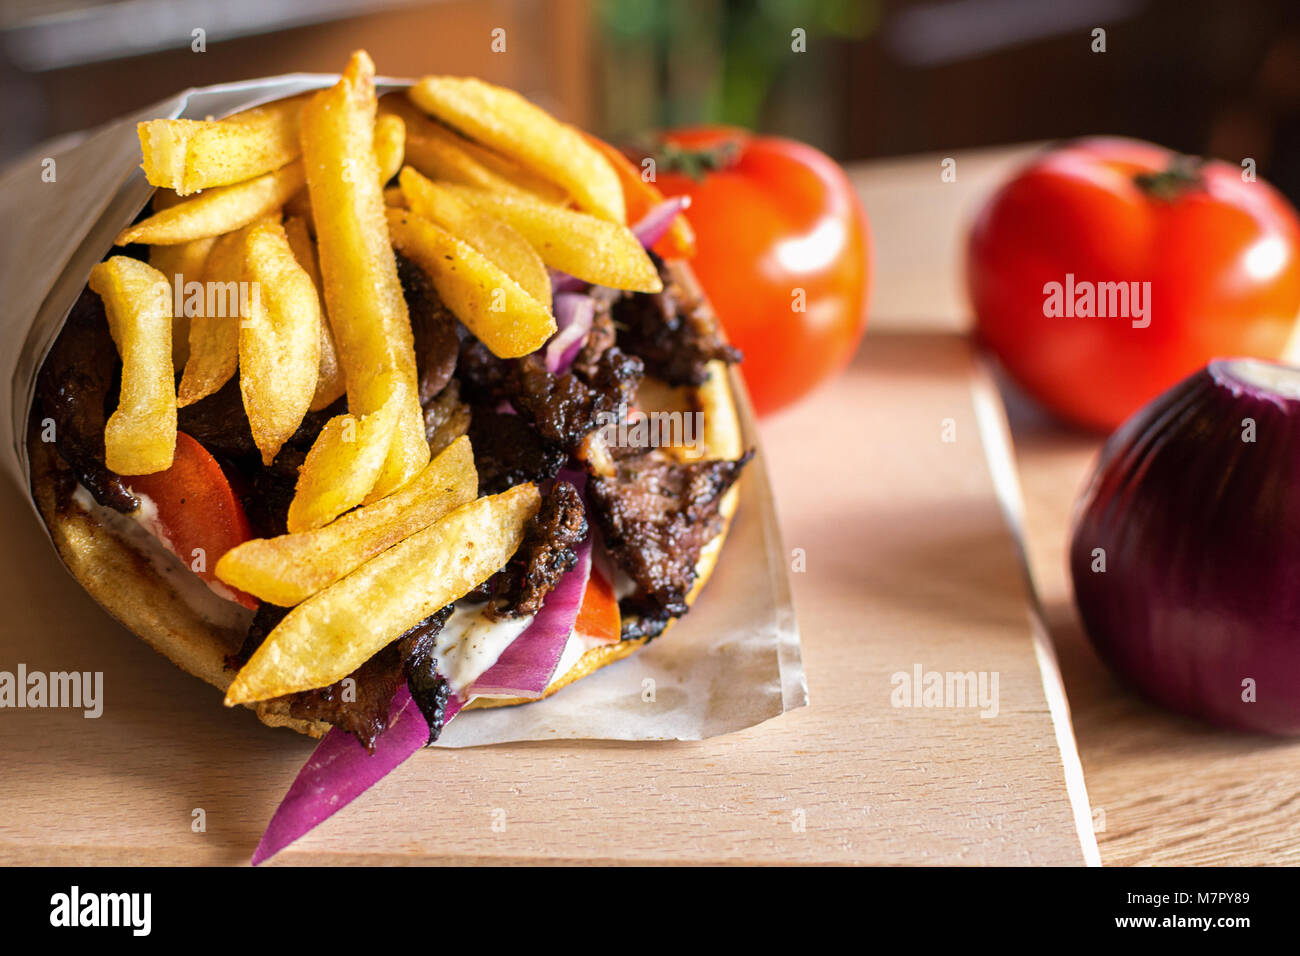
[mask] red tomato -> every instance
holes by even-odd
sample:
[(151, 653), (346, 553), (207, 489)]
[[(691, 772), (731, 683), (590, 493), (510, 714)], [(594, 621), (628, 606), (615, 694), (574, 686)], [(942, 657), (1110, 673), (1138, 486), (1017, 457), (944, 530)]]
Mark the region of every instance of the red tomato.
[[(828, 157), (808, 145), (731, 128), (703, 127), (671, 131), (664, 136), (665, 151), (658, 161), (657, 184), (665, 196), (688, 195), (692, 203), (685, 213), (697, 236), (697, 250), (691, 264), (710, 299), (730, 340), (744, 352), (743, 372), (757, 412), (764, 415), (792, 403), (843, 368), (855, 352), (864, 329), (869, 288), (870, 237), (865, 214), (843, 171)], [(697, 179), (681, 171), (702, 154), (721, 160)]]
[[(214, 569), (219, 558), (228, 550), (252, 537), (250, 526), (241, 503), (234, 493), (219, 464), (193, 437), (178, 431), (173, 465), (160, 473), (124, 478), (131, 491), (148, 496), (157, 508), (157, 519), (166, 545), (207, 582), (217, 582)], [(257, 599), (241, 591), (235, 591), (235, 600), (252, 610), (258, 607)]]
[[(634, 226), (659, 203), (663, 202), (665, 197), (654, 184), (643, 179), (640, 167), (632, 163), (621, 150), (589, 134), (583, 133), (584, 138), (606, 158), (618, 176), (626, 204), (627, 224)], [(665, 258), (692, 258), (695, 253), (695, 237), (684, 215), (678, 214), (664, 235), (652, 248)]]
[(617, 642), (621, 635), (621, 616), (612, 585), (594, 566), (573, 628), (580, 634), (609, 643)]
[(980, 214), (970, 236), (967, 278), (980, 336), (1019, 385), (1064, 419), (1093, 428), (1112, 429), (1152, 398), (1218, 356), (1281, 357), (1300, 307), (1300, 225), (1288, 202), (1264, 182), (1243, 182), (1243, 169), (1222, 162), (1194, 160), (1144, 142), (1097, 137), (1045, 152), (1000, 189)]

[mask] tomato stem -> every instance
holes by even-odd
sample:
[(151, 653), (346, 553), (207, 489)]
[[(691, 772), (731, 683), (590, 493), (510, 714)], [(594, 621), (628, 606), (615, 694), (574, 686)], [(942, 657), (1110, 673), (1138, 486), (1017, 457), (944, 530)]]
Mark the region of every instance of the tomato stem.
[(737, 139), (727, 139), (713, 146), (696, 148), (684, 147), (660, 138), (641, 151), (654, 159), (657, 169), (661, 172), (685, 174), (698, 183), (709, 173), (728, 168), (736, 161), (742, 145)]
[(1202, 188), (1204, 183), (1201, 173), (1204, 161), (1201, 157), (1177, 154), (1172, 157), (1167, 168), (1157, 172), (1143, 172), (1135, 175), (1134, 180), (1137, 186), (1148, 195), (1154, 198), (1166, 201), (1173, 201), (1187, 191)]

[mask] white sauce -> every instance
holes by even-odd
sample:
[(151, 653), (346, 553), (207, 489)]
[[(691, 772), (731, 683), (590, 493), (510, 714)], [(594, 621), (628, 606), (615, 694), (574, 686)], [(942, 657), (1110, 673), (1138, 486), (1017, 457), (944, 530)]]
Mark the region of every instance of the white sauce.
[(595, 641), (575, 631), (569, 637), (563, 652), (551, 679), (552, 684), (567, 674), (589, 648), (603, 642)]
[[(132, 492), (140, 503), (140, 507), (128, 516), (139, 524), (152, 534), (171, 552), (176, 553), (174, 548), (157, 517), (158, 510), (156, 505), (149, 496), (138, 492)], [(84, 490), (79, 484), (78, 491)]]
[[(186, 564), (191, 556), (180, 554), (174, 543), (167, 534), (164, 525), (159, 521), (156, 503), (148, 496), (137, 491), (133, 491), (134, 496), (140, 501), (140, 507), (128, 516), (152, 535), (167, 551), (176, 556), (182, 564)], [(210, 580), (200, 577), (198, 578), (219, 597), (224, 600), (237, 603), (235, 591), (218, 580)]]
[(508, 647), (532, 623), (532, 616), (493, 621), (485, 615), (486, 603), (455, 608), (436, 639), (434, 656), (438, 659), (438, 672), (447, 679), (453, 692), (459, 696), (496, 662)]
[[(211, 583), (199, 577), (174, 552), (157, 517), (157, 506), (148, 496), (137, 493), (142, 506), (129, 516), (98, 504), (85, 487), (78, 485), (72, 499), (76, 505), (94, 516), (113, 533), (146, 557), (157, 572), (169, 583), (186, 604), (208, 622), (220, 628), (242, 631), (249, 625), (253, 613), (225, 596), (234, 593), (219, 582)], [(435, 649), (439, 672), (448, 680), (452, 691), (459, 696), (498, 661), (507, 648), (532, 624), (533, 616), (493, 621), (485, 616), (486, 604), (456, 607), (437, 638)], [(606, 642), (574, 631), (570, 635), (550, 680), (552, 684), (567, 674), (588, 650)], [(635, 586), (625, 577), (624, 586)], [(504, 695), (478, 695), (512, 697), (517, 695)]]
[[(485, 605), (474, 604), (456, 608), (436, 641), (435, 650), (439, 671), (448, 681), (453, 692), (465, 700), (464, 693), (478, 678), (495, 664), (513, 641), (519, 637), (532, 621), (532, 617), (504, 620), (496, 623), (484, 615)], [(588, 649), (607, 642), (572, 631), (549, 682), (553, 683), (568, 673)], [(513, 698), (520, 695), (510, 693), (496, 694), (474, 694), (467, 701), (479, 698)]]
[[(247, 631), (253, 612), (221, 595), (217, 589), (211, 587), (174, 553), (160, 537), (156, 506), (147, 496), (136, 493), (142, 504), (136, 512), (126, 515), (98, 504), (84, 486), (79, 485), (72, 496), (73, 502), (84, 511), (95, 517), (102, 525), (136, 551), (144, 555), (158, 574), (166, 581), (186, 604), (208, 623), (220, 629)], [(218, 587), (230, 594), (229, 590), (218, 583)]]

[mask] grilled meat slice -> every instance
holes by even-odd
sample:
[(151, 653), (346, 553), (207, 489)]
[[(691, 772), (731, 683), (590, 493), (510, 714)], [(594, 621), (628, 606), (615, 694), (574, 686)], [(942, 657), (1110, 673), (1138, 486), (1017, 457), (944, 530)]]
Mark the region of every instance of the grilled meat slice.
[(270, 633), (288, 613), (290, 609), (265, 602), (261, 602), (251, 622), (244, 641), (237, 653), (226, 656), (224, 663), (227, 670), (237, 671), (244, 666)]
[(446, 386), (455, 372), (460, 348), (460, 323), (442, 301), (426, 274), (410, 260), (397, 253), (398, 273), (410, 317), (418, 375), (419, 398), (422, 406), (427, 406)]
[(460, 400), (458, 380), (452, 379), (443, 390), (429, 402), (423, 405), (426, 437), (430, 445), (431, 454), (436, 456), (457, 438), (467, 433), (471, 422), (471, 408)]
[(616, 343), (616, 331), (611, 313), (613, 301), (625, 294), (619, 290), (599, 288), (590, 293), (595, 305), (592, 326), (572, 364), (574, 369), (587, 376), (594, 376), (597, 364), (606, 351)]
[(299, 692), (286, 696), (290, 716), (306, 720), (323, 720), (351, 734), (373, 754), (375, 741), (387, 727), (390, 707), (403, 672), (397, 646), (394, 642), (378, 652), (347, 677), (326, 687)]
[(715, 315), (706, 301), (685, 288), (656, 255), (652, 254), (664, 283), (663, 291), (652, 294), (628, 293), (615, 300), (612, 306), (612, 318), (618, 330), (617, 345), (644, 360), (646, 372), (674, 385), (702, 385), (708, 378), (707, 363), (713, 360), (735, 363), (741, 360), (741, 353), (722, 338)]
[(752, 457), (752, 450), (735, 460), (678, 463), (654, 450), (638, 456), (620, 459), (614, 477), (593, 477), (587, 485), (593, 520), (599, 525), (612, 558), (637, 584), (637, 592), (623, 604), (628, 617), (643, 615), (665, 619), (687, 613), (686, 597), (696, 580), (696, 567), (703, 547), (722, 531), (724, 523), (719, 510), (722, 497)]
[(461, 343), (456, 374), (463, 399), (475, 405), (496, 406), (507, 397), (505, 393), (505, 383), (511, 368), (511, 361), (496, 357), (482, 342), (472, 336), (467, 336)]
[(588, 535), (588, 524), (582, 497), (574, 486), (566, 482), (557, 482), (553, 490), (545, 496), (536, 515), (529, 521), (523, 541), (511, 562), (495, 578), (492, 600), (485, 612), (489, 618), (496, 620), (536, 614), (561, 577), (577, 564), (576, 546)]
[(588, 433), (623, 416), (633, 401), (643, 370), (641, 360), (612, 346), (602, 354), (588, 373), (576, 368), (558, 377), (547, 371), (543, 360), (536, 353), (518, 360), (511, 369), (505, 385), (506, 396), (522, 416), (532, 424), (543, 437), (571, 452), (577, 448)]
[(98, 503), (123, 513), (131, 513), (139, 507), (139, 501), (118, 475), (106, 468), (104, 436), (109, 400), (117, 388), (116, 379), (120, 365), (101, 299), (87, 288), (81, 293), (43, 365), (38, 378), (37, 391), (43, 418), (53, 419), (56, 450)]
[(478, 471), (480, 494), (496, 494), (523, 482), (541, 482), (554, 477), (568, 458), (561, 447), (546, 440), (520, 416), (496, 411), (486, 406), (473, 407), (468, 433), (474, 452), (475, 464)]
[[(300, 719), (327, 722), (352, 734), (373, 754), (375, 741), (387, 727), (392, 701), (401, 680), (407, 680), (414, 699), (431, 726), (431, 743), (441, 730), (448, 691), (445, 681), (436, 672), (437, 662), (433, 655), (437, 637), (451, 612), (448, 606), (430, 616), (373, 656), (347, 677), (326, 687), (286, 695), (275, 702), (285, 704), (290, 716)], [(235, 671), (244, 665), (269, 634), (290, 610), (263, 602), (255, 616), (243, 645), (238, 653), (227, 658), (226, 667)]]
[(452, 607), (448, 606), (435, 613), (404, 634), (397, 642), (403, 672), (413, 699), (428, 723), (430, 733), (428, 743), (433, 743), (438, 739), (445, 721), (445, 711), (450, 693), (448, 681), (437, 673), (437, 661), (434, 655), (437, 637), (452, 611)]
[(270, 466), (262, 466), (260, 460), (243, 459), (235, 466), (242, 480), (234, 485), (240, 497), (255, 537), (275, 537), (287, 533), (287, 513), (294, 496), (299, 472), (305, 461), (307, 452), (285, 444)]

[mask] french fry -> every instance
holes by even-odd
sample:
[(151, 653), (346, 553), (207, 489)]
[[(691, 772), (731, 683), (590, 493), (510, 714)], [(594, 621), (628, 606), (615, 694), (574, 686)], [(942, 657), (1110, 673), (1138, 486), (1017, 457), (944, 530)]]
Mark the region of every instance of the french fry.
[[(583, 133), (584, 138), (595, 149), (603, 154), (618, 176), (622, 186), (629, 222), (634, 225), (665, 199), (655, 184), (645, 178), (642, 167), (634, 163), (616, 147), (590, 134)], [(679, 213), (674, 218), (663, 238), (654, 245), (664, 258), (693, 258), (696, 252), (696, 239), (693, 230), (684, 214)]]
[(137, 128), (140, 141), (146, 178), (154, 186), (171, 188), (182, 196), (206, 189), (245, 181), (285, 166), (299, 156), (298, 115), (305, 97), (298, 96), (256, 107), (217, 121), (198, 121), (183, 119), (160, 119), (139, 123)]
[(221, 235), (239, 229), (281, 208), (304, 185), (303, 163), (296, 161), (279, 169), (236, 184), (209, 189), (194, 197), (156, 213), (144, 220), (123, 230), (115, 239), (115, 244), (120, 246), (135, 242), (168, 245)]
[(239, 356), (239, 291), (244, 280), (243, 259), (244, 229), (218, 237), (213, 244), (202, 271), (203, 295), (201, 304), (189, 321), (188, 355), (177, 394), (177, 406), (186, 407), (219, 390), (237, 372)]
[(568, 196), (564, 189), (513, 161), (466, 138), (420, 111), (403, 93), (392, 93), (380, 99), (380, 112), (400, 116), (406, 127), (406, 162), (430, 178), (443, 179), (494, 191), (521, 194), (556, 203), (567, 202)]
[(383, 187), (402, 169), (405, 137), (405, 124), (401, 118), (395, 114), (388, 113), (376, 115), (374, 131), (374, 150), (379, 173), (379, 182)]
[(404, 161), (429, 177), (486, 189), (495, 192), (523, 192), (512, 183), (478, 163), (453, 144), (436, 137), (407, 133)]
[(338, 581), (375, 556), (477, 497), (477, 477), (469, 438), (461, 436), (402, 488), (373, 504), (363, 506), (314, 531), (248, 541), (224, 553), (214, 570), (219, 580), (271, 603), (290, 608)]
[(510, 159), (466, 138), (436, 122), (434, 126), (443, 132), (473, 159), (481, 165), (514, 185), (526, 195), (549, 202), (567, 205), (570, 199), (568, 193), (560, 186)]
[(184, 282), (201, 281), (203, 269), (212, 248), (216, 241), (214, 236), (174, 245), (154, 245), (149, 248), (149, 264), (158, 270), (171, 282), (182, 281), (182, 290)]
[(404, 403), (404, 394), (399, 386), (384, 406), (369, 415), (359, 416), (350, 413), (334, 417), (328, 421), (310, 450), (301, 469), (287, 516), (287, 527), (290, 533), (306, 532), (322, 527), (350, 509), (365, 502), (376, 486), (396, 436), (396, 428)]
[(276, 220), (258, 222), (247, 231), (244, 243), (244, 275), (256, 293), (249, 298), (249, 313), (239, 324), (238, 346), (241, 394), (253, 437), (266, 466), (272, 462), (287, 439), (298, 429), (315, 395), (320, 357), (322, 318), (317, 288), (306, 270), (298, 263), (282, 225)]
[(528, 354), (541, 347), (556, 330), (556, 322), (549, 310), (498, 267), (469, 245), (427, 220), (407, 210), (389, 208), (388, 212), (389, 230), (394, 246), (427, 274), (445, 305), (499, 358), (513, 358)]
[(323, 308), (324, 296), (315, 246), (304, 219), (297, 217), (288, 217), (284, 224), (285, 232), (296, 259), (312, 280), (322, 305), (322, 321), (320, 326), (319, 361), (316, 390), (310, 405), (310, 411), (318, 411), (330, 406), (346, 392), (346, 385), (333, 334)]
[(165, 276), (147, 264), (126, 256), (115, 256), (91, 268), (88, 286), (103, 299), (113, 340), (123, 361), (119, 405), (108, 420), (104, 436), (107, 468), (122, 475), (150, 474), (171, 468), (176, 442), (177, 418), (171, 350), (172, 294)]
[(515, 230), (501, 221), (476, 209), (464, 200), (429, 180), (408, 165), (400, 173), (402, 196), (413, 212), (439, 226), (471, 246), (499, 267), (536, 300), (549, 309), (552, 303), (552, 285), (544, 263), (534, 248)]
[[(398, 174), (403, 162), (405, 138), (405, 126), (400, 116), (380, 114), (376, 117), (374, 135), (374, 148), (381, 186), (385, 185)], [(301, 218), (307, 223), (310, 231), (314, 231), (314, 223), (309, 191), (305, 186), (285, 203), (284, 210), (286, 217)]]
[(658, 292), (662, 290), (662, 282), (653, 262), (631, 231), (624, 226), (583, 213), (520, 196), (489, 193), (483, 190), (444, 182), (443, 187), (482, 211), (507, 223), (531, 243), (546, 264), (594, 284), (641, 292)]
[(408, 93), (417, 106), (473, 139), (535, 171), (564, 188), (575, 199), (579, 207), (613, 223), (626, 223), (624, 199), (618, 177), (603, 155), (593, 149), (575, 129), (560, 122), (513, 91), (472, 78), (432, 76), (422, 78)]
[(373, 558), (346, 577), (290, 610), (232, 681), (225, 700), (228, 707), (328, 685), (344, 677), (408, 629), (477, 586), (505, 564), (521, 544), (526, 523), (538, 509), (540, 496), (531, 482), (468, 503)]
[(375, 112), (374, 67), (368, 56), (361, 52), (352, 55), (338, 84), (313, 95), (301, 114), (301, 133), (307, 178), (316, 229), (326, 307), (347, 384), (350, 413), (359, 416), (372, 415), (400, 394), (403, 404), (386, 462), (371, 494), (377, 498), (396, 489), (428, 463), (430, 455), (420, 407), (412, 331), (385, 222), (383, 198), (373, 146)]
[[(181, 244), (150, 246), (149, 264), (162, 273), (175, 290), (179, 284), (181, 300), (185, 298), (185, 288), (188, 283), (201, 282), (207, 258), (216, 240), (211, 237)], [(184, 369), (189, 353), (189, 317), (185, 315), (183, 306), (178, 312), (173, 306), (172, 341), (173, 367)]]

